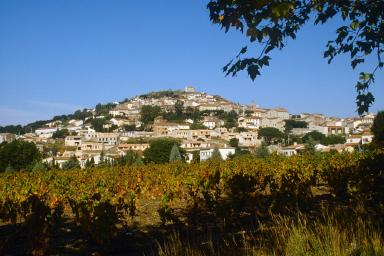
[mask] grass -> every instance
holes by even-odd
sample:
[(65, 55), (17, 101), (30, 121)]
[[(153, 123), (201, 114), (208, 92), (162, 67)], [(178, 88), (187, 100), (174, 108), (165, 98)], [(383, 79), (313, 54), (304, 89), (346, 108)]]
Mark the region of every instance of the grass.
[(157, 243), (158, 249), (155, 255), (169, 256), (178, 255), (194, 256), (209, 255), (276, 255), (299, 256), (366, 256), (371, 255), (375, 256), (384, 255), (384, 242), (381, 231), (372, 225), (369, 221), (359, 217), (352, 217), (348, 219), (342, 219), (326, 215), (314, 221), (303, 215), (294, 218), (285, 216), (274, 216), (271, 225), (264, 224), (254, 229), (244, 230), (228, 237), (222, 233), (220, 239), (214, 239), (210, 233), (200, 237), (185, 237), (181, 235), (176, 231), (171, 234), (163, 243)]

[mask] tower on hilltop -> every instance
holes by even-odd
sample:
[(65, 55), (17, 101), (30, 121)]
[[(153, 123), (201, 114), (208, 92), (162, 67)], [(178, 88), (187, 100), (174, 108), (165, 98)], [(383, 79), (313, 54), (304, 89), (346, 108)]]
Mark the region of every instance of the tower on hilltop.
[(194, 87), (192, 86), (186, 86), (185, 88), (185, 92), (188, 93), (194, 93), (196, 91)]

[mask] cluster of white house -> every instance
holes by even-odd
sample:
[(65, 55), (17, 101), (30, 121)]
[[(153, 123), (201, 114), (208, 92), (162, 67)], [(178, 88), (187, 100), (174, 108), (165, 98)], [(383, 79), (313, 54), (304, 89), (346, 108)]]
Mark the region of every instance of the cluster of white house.
[[(374, 118), (374, 114), (369, 114), (362, 117), (348, 118), (334, 118), (319, 114), (312, 114), (304, 113), (293, 116), (284, 108), (265, 109), (254, 105), (241, 105), (232, 103), (218, 96), (214, 96), (201, 92), (196, 92), (193, 87), (186, 87), (185, 91), (179, 94), (177, 99), (169, 96), (153, 98), (149, 97), (136, 97), (126, 102), (119, 104), (109, 112), (111, 117), (108, 125), (114, 125), (118, 127), (114, 132), (104, 133), (95, 131), (90, 124), (85, 123), (86, 120), (71, 120), (65, 123), (58, 121), (53, 121), (34, 131), (20, 136), (16, 136), (12, 134), (0, 134), (0, 142), (18, 139), (34, 142), (41, 148), (44, 143), (50, 142), (54, 133), (62, 129), (67, 129), (72, 135), (66, 137), (64, 141), (65, 151), (46, 159), (47, 163), (53, 161), (60, 165), (74, 156), (78, 158), (82, 166), (92, 158), (96, 164), (100, 161), (102, 155), (106, 158), (114, 158), (124, 155), (128, 150), (143, 151), (149, 147), (148, 143), (139, 143), (139, 139), (147, 141), (153, 138), (170, 137), (179, 139), (188, 156), (188, 161), (192, 160), (194, 151), (199, 151), (202, 162), (211, 157), (214, 148), (218, 148), (224, 160), (236, 150), (228, 145), (231, 139), (238, 139), (239, 147), (252, 149), (260, 145), (262, 141), (258, 136), (259, 129), (265, 127), (274, 127), (284, 132), (285, 126), (285, 120), (292, 119), (307, 122), (307, 128), (293, 128), (290, 134), (302, 136), (311, 131), (317, 131), (325, 135), (341, 135), (346, 137), (347, 142), (342, 145), (334, 145), (330, 146), (316, 145), (318, 151), (340, 150), (352, 151), (356, 145), (370, 143), (373, 137), (369, 130)], [(159, 106), (165, 111), (174, 109), (177, 100), (182, 100), (184, 108), (189, 107), (196, 108), (201, 111), (208, 110), (215, 111), (219, 110), (228, 112), (234, 110), (237, 114), (237, 128), (228, 129), (224, 127), (225, 121), (207, 112), (202, 118), (201, 123), (205, 129), (190, 129), (195, 121), (189, 119), (179, 122), (170, 122), (160, 117), (155, 118), (151, 131), (136, 131), (126, 132), (121, 129), (125, 124), (140, 126), (140, 108), (145, 105)], [(295, 144), (288, 147), (272, 146), (268, 149), (287, 156), (296, 154), (305, 148), (303, 144)], [(104, 118), (101, 116), (93, 116), (92, 118)]]

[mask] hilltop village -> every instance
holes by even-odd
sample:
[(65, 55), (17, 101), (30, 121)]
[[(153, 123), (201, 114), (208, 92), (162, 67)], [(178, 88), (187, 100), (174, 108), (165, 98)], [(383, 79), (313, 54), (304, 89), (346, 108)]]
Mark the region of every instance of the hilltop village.
[(54, 163), (60, 167), (72, 158), (76, 158), (83, 168), (90, 162), (97, 164), (106, 159), (112, 161), (133, 151), (140, 155), (150, 147), (150, 142), (161, 137), (173, 138), (178, 141), (179, 146), (185, 153), (186, 162), (208, 160), (217, 149), (223, 159), (245, 152), (252, 153), (263, 146), (269, 152), (290, 156), (299, 154), (310, 147), (315, 151), (327, 152), (332, 150), (340, 152), (357, 150), (372, 141), (373, 136), (370, 129), (375, 116), (371, 113), (361, 117), (345, 118), (328, 117), (322, 114), (312, 114), (308, 113), (292, 114), (280, 107), (269, 109), (253, 105), (236, 104), (219, 96), (196, 91), (194, 87), (188, 86), (184, 90), (174, 91), (170, 90), (150, 93), (108, 104), (99, 104), (93, 109), (78, 110), (72, 115), (57, 116), (48, 121), (38, 121), (31, 126), (0, 133), (0, 143), (18, 140), (33, 142), (43, 154), (45, 163)]

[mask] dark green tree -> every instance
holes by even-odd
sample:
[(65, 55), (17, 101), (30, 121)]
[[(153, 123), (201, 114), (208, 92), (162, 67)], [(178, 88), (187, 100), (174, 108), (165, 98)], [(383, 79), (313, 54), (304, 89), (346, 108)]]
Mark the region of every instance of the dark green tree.
[(91, 168), (95, 166), (95, 162), (94, 157), (91, 157), (89, 160), (88, 158), (85, 164), (85, 168)]
[(55, 139), (64, 139), (65, 137), (70, 135), (69, 131), (66, 129), (60, 129), (62, 130), (57, 130), (57, 131), (53, 133), (52, 138)]
[(218, 148), (219, 147), (214, 147), (214, 150), (213, 151), (210, 159), (214, 161), (222, 161), (223, 159), (221, 154)]
[(271, 0), (256, 1), (252, 0), (209, 0), (208, 7), (210, 14), (210, 18), (213, 23), (218, 24), (227, 32), (232, 28), (240, 31), (248, 37), (251, 43), (256, 42), (262, 48), (256, 57), (250, 56), (243, 57), (248, 51), (248, 46), (243, 47), (235, 58), (226, 65), (223, 69), (226, 74), (234, 76), (242, 70), (246, 70), (252, 80), (260, 75), (260, 71), (264, 66), (268, 66), (271, 59), (270, 52), (274, 50), (280, 50), (284, 48), (288, 39), (296, 39), (297, 33), (306, 23), (312, 19), (316, 25), (329, 22), (333, 19), (339, 19), (344, 23), (336, 31), (336, 39), (328, 42), (323, 57), (327, 58), (329, 63), (339, 54), (350, 54), (351, 65), (354, 70), (358, 64), (364, 63), (366, 58), (373, 55), (378, 62), (370, 73), (361, 72), (356, 87), (358, 93), (356, 100), (358, 113), (361, 114), (368, 110), (374, 99), (373, 95), (368, 91), (369, 87), (374, 81), (376, 71), (382, 68), (384, 64), (382, 59), (384, 51), (384, 28), (383, 24), (384, 16), (384, 1), (378, 0), (361, 0), (357, 1), (341, 0), (283, 0), (279, 1)]
[(190, 125), (190, 129), (192, 130), (207, 129), (201, 122), (195, 121), (194, 123)]
[(98, 104), (97, 104), (95, 108), (96, 114), (97, 115), (101, 115), (105, 116), (109, 115), (109, 111), (115, 107), (117, 105), (113, 103), (102, 104), (100, 103)]
[(144, 165), (144, 163), (141, 157), (140, 156), (136, 158), (132, 165), (133, 166), (140, 166)]
[(264, 158), (268, 156), (269, 155), (270, 155), (269, 151), (265, 143), (263, 142), (261, 145), (255, 148), (255, 152), (254, 153), (256, 158)]
[(384, 145), (384, 111), (379, 111), (381, 112), (378, 112), (375, 118), (371, 129), (374, 135), (374, 142), (379, 145)]
[[(172, 148), (175, 144), (179, 146), (179, 145), (178, 141), (172, 138), (161, 138), (157, 139), (154, 139), (149, 142), (150, 147), (146, 149), (143, 154), (145, 163), (168, 163), (170, 159), (170, 156)], [(183, 158), (184, 151), (180, 150), (180, 147), (179, 150), (182, 157)]]
[(321, 144), (326, 145), (343, 144), (347, 141), (346, 140), (345, 136), (341, 135), (333, 135), (333, 134), (325, 137), (324, 140), (320, 141)]
[(153, 122), (156, 117), (160, 115), (161, 111), (161, 108), (158, 106), (157, 106), (146, 105), (142, 106), (140, 114), (141, 114), (141, 121), (145, 126)]
[(87, 117), (91, 116), (92, 114), (92, 112), (91, 111), (87, 111), (87, 109), (82, 109), (84, 110), (76, 110), (72, 116), (71, 117), (75, 119), (82, 120), (83, 120)]
[(316, 147), (315, 149), (316, 141), (311, 137), (310, 137), (306, 140), (305, 147), (305, 152), (309, 154), (315, 154), (316, 152)]
[(306, 128), (308, 127), (308, 123), (304, 121), (300, 121), (292, 119), (289, 119), (284, 121), (285, 123), (285, 130), (286, 132), (290, 132), (293, 128)]
[(175, 104), (175, 114), (178, 120), (182, 120), (184, 117), (183, 113), (184, 109), (183, 105), (184, 105), (183, 101), (179, 100), (177, 100)]
[(182, 158), (178, 147), (177, 144), (174, 144), (171, 150), (169, 161), (171, 163), (175, 162), (179, 162), (182, 161)]
[(90, 119), (92, 120), (90, 121), (93, 128), (96, 132), (103, 132), (106, 130), (103, 127), (104, 124), (107, 124), (107, 120), (104, 118), (92, 118), (94, 119)]
[(49, 166), (47, 164), (40, 161), (39, 161), (35, 163), (34, 163), (31, 169), (31, 171), (47, 171), (49, 170)]
[(134, 124), (132, 125), (125, 125), (123, 126), (124, 130), (124, 131), (128, 132), (129, 131), (135, 131), (136, 130), (136, 126)]
[(192, 163), (199, 163), (200, 161), (200, 151), (198, 150), (194, 151), (192, 153), (193, 156)]
[(269, 145), (274, 144), (278, 142), (281, 142), (284, 137), (284, 135), (281, 131), (276, 128), (272, 127), (266, 127), (264, 128), (260, 128), (258, 133), (258, 137), (263, 139), (266, 144)]
[(23, 169), (25, 170), (32, 164), (41, 160), (42, 156), (34, 143), (26, 142), (18, 140), (12, 141), (14, 142), (4, 144), (0, 148), (0, 172), (6, 170), (7, 166), (11, 166), (14, 170), (18, 171)]
[(239, 146), (239, 139), (235, 138), (233, 138), (229, 140), (229, 144), (231, 147), (238, 148)]
[(311, 138), (313, 140), (317, 142), (322, 144), (322, 141), (323, 143), (326, 139), (326, 136), (324, 134), (317, 131), (313, 131), (308, 133), (303, 137), (302, 141), (305, 143)]
[(120, 165), (125, 165), (129, 166), (133, 164), (136, 160), (138, 158), (139, 158), (138, 154), (132, 150), (128, 150), (125, 154), (125, 155), (117, 159), (117, 164)]
[(79, 169), (80, 168), (80, 164), (77, 158), (75, 157), (77, 156), (72, 156), (70, 159), (62, 164), (62, 169), (65, 170)]

